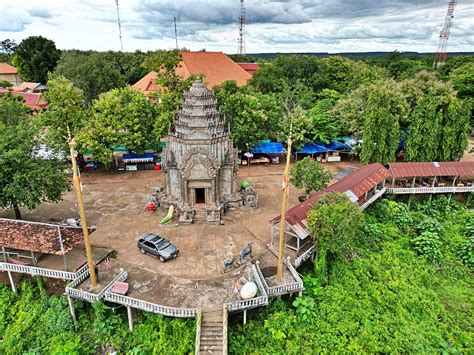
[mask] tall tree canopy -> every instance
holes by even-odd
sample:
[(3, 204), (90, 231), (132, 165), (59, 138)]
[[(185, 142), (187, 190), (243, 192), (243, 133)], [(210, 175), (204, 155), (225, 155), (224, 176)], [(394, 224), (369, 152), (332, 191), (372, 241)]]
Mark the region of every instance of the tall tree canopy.
[(400, 123), (405, 121), (408, 107), (405, 97), (398, 83), (392, 80), (385, 80), (387, 81), (362, 87), (350, 93), (347, 98), (339, 101), (336, 105), (333, 111), (334, 117), (340, 121), (344, 132), (348, 134), (352, 134), (362, 138), (363, 142), (361, 154), (361, 158), (365, 163), (374, 162), (387, 163), (395, 160), (395, 156), (400, 140)]
[(86, 104), (90, 105), (94, 99), (98, 98), (100, 94), (115, 88), (120, 88), (125, 86), (126, 82), (124, 75), (115, 67), (109, 59), (105, 57), (104, 53), (75, 51), (67, 51), (61, 56), (55, 73), (65, 77), (71, 81), (74, 85), (83, 91)]
[(394, 82), (388, 82), (384, 84), (372, 85), (367, 100), (367, 105), (364, 114), (364, 120), (363, 133), (362, 137), (363, 141), (361, 153), (361, 160), (366, 163), (371, 163), (375, 162), (384, 163), (393, 162), (396, 157), (396, 153), (400, 140), (400, 121), (407, 112), (407, 106), (405, 98)]
[(64, 172), (65, 164), (52, 158), (46, 160), (39, 157), (37, 153), (40, 143), (39, 139), (40, 133), (32, 118), (27, 114), (28, 108), (16, 97), (8, 94), (0, 97), (0, 207), (14, 209), (17, 218), (21, 219), (20, 207), (33, 208), (45, 201), (56, 202), (61, 200), (64, 192), (69, 189), (69, 182)]
[(74, 137), (79, 134), (85, 123), (87, 116), (87, 110), (85, 107), (83, 91), (72, 85), (69, 80), (61, 76), (52, 76), (48, 82), (48, 91), (44, 94), (48, 103), (48, 110), (42, 111), (38, 117), (40, 124), (44, 127), (45, 131), (46, 140), (49, 146), (62, 151), (68, 154), (70, 146), (66, 143), (69, 136)]
[(103, 94), (95, 101), (91, 109), (92, 113), (90, 118), (78, 138), (78, 142), (81, 147), (91, 150), (96, 160), (107, 165), (111, 162), (113, 147), (123, 146), (127, 147), (129, 151), (136, 152), (143, 152), (146, 147), (156, 147), (159, 141), (155, 136), (153, 132), (154, 125), (157, 118), (157, 106), (151, 102), (142, 94), (136, 90), (122, 89), (115, 89), (111, 91)]
[(20, 76), (24, 81), (28, 81), (46, 83), (48, 74), (49, 72), (53, 72), (60, 57), (60, 50), (57, 49), (54, 42), (41, 36), (31, 36), (19, 43), (15, 50), (13, 61), (14, 66), (18, 69)]
[(409, 120), (408, 126), (410, 131), (406, 144), (406, 154), (405, 158), (409, 161), (447, 161), (460, 160), (467, 146), (467, 133), (469, 129), (469, 120), (471, 115), (469, 102), (460, 100), (451, 85), (438, 80), (433, 73), (425, 72), (419, 72), (413, 80), (408, 80), (402, 83), (402, 89), (407, 94), (410, 107)]

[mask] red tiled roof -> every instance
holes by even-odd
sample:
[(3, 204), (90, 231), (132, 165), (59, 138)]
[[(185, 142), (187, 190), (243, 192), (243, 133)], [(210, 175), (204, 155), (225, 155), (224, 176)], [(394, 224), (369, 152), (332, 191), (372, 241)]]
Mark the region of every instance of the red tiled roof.
[[(286, 221), (291, 225), (299, 224), (303, 227), (305, 227), (303, 222), (306, 218), (308, 212), (317, 201), (327, 192), (338, 192), (343, 193), (349, 190), (356, 196), (359, 198), (385, 180), (389, 176), (389, 172), (379, 163), (366, 165), (351, 173), (335, 183), (318, 192), (313, 194), (310, 198), (294, 206), (287, 211)], [(280, 219), (280, 216), (273, 218), (272, 221), (276, 221)]]
[[(41, 109), (46, 109), (48, 106), (48, 104), (44, 97), (39, 93), (32, 93), (18, 92), (12, 91), (11, 94), (17, 96), (21, 96), (24, 100), (24, 104), (29, 107), (32, 111), (35, 111)], [(0, 96), (9, 92), (8, 90), (0, 90)]]
[(239, 66), (251, 75), (253, 75), (256, 71), (260, 69), (260, 65), (257, 63), (237, 63)]
[(0, 63), (0, 74), (17, 74), (17, 69), (13, 66), (7, 63), (1, 62)]
[[(29, 221), (0, 218), (0, 246), (10, 248), (49, 254), (62, 255), (68, 252), (83, 241), (83, 237), (82, 228), (44, 223), (30, 222)], [(89, 229), (92, 232), (96, 229)]]
[(447, 176), (474, 177), (474, 162), (412, 162), (414, 163), (406, 162), (402, 162), (400, 163), (393, 163), (389, 164), (389, 169), (392, 176), (396, 178), (422, 177)]
[[(215, 86), (220, 84), (225, 81), (230, 80), (235, 80), (238, 86), (245, 85), (252, 76), (243, 69), (222, 52), (180, 52), (182, 59), (178, 68), (176, 68), (176, 74), (184, 80), (192, 75), (204, 75), (204, 80), (208, 88), (211, 89)], [(153, 82), (156, 78), (156, 72), (150, 72), (131, 87), (138, 89), (144, 94), (154, 91), (156, 91), (160, 88)]]

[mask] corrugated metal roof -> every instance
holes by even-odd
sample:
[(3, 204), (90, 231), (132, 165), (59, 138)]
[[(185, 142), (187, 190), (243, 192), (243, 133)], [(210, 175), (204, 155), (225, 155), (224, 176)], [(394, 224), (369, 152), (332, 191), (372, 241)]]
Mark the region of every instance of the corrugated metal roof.
[(403, 162), (401, 163), (393, 163), (389, 164), (390, 174), (396, 178), (425, 177), (446, 176), (474, 177), (474, 162)]
[[(307, 213), (318, 200), (327, 192), (336, 192), (345, 193), (349, 195), (353, 194), (355, 197), (359, 198), (385, 180), (389, 176), (389, 172), (379, 163), (366, 165), (359, 169), (354, 171), (337, 182), (327, 187), (321, 191), (315, 193), (308, 199), (294, 206), (287, 211), (286, 220), (292, 226), (298, 225), (307, 230), (306, 221)], [(280, 215), (271, 220), (276, 222), (280, 220)]]
[[(32, 222), (21, 220), (17, 220), (0, 218), (0, 246), (10, 248), (49, 254), (62, 255), (68, 252), (83, 241), (83, 237), (82, 228), (44, 223)], [(95, 231), (91, 227), (90, 232)]]

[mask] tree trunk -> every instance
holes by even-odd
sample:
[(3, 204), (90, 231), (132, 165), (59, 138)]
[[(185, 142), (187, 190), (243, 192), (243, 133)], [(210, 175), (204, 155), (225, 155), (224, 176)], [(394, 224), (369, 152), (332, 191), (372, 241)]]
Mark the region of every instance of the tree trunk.
[(15, 215), (16, 219), (22, 219), (21, 213), (18, 205), (14, 204), (13, 209), (14, 207)]

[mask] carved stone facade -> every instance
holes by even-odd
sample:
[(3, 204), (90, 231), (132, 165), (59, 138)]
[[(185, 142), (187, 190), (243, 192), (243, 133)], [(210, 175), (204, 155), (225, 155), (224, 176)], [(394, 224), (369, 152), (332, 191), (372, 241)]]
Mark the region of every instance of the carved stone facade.
[(197, 79), (189, 90), (184, 93), (184, 98), (169, 134), (168, 142), (163, 154), (163, 168), (166, 176), (163, 194), (160, 199), (161, 204), (166, 208), (171, 204), (175, 205), (178, 212), (180, 222), (191, 222), (196, 219), (201, 219), (213, 222), (221, 221), (222, 213), (227, 209), (235, 208), (243, 203), (243, 198), (237, 188), (236, 176), (238, 168), (237, 163), (237, 152), (229, 136), (229, 132), (219, 114), (217, 101), (212, 91), (208, 90), (201, 80)]

